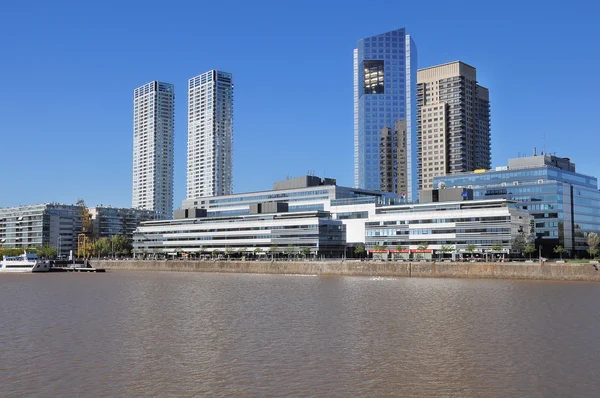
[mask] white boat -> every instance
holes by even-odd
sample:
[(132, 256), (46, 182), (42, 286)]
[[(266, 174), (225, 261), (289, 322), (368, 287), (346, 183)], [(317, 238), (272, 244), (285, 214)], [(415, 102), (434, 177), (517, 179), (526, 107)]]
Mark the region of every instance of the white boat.
[(49, 262), (40, 260), (36, 254), (29, 253), (25, 252), (24, 254), (16, 256), (4, 256), (2, 261), (0, 259), (0, 272), (18, 272), (22, 273), (31, 272), (47, 272), (50, 268)]

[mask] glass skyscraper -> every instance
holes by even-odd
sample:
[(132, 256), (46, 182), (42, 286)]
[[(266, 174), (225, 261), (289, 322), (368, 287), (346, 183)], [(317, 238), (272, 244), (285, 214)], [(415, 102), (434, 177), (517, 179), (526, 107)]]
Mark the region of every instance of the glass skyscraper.
[(174, 143), (174, 85), (167, 83), (152, 81), (134, 90), (133, 162), (132, 207), (136, 209), (152, 210), (156, 212), (158, 218), (169, 219), (173, 216)]
[(188, 131), (187, 154), (187, 199), (192, 199), (207, 196), (227, 195), (232, 193), (233, 187), (233, 91), (232, 73), (212, 70), (189, 79), (188, 90)]
[[(416, 123), (416, 94), (417, 56), (415, 43), (403, 28), (378, 35), (359, 40), (354, 53), (354, 183), (356, 188), (387, 191), (391, 189), (408, 200), (417, 200)], [(381, 159), (382, 155), (389, 159)]]

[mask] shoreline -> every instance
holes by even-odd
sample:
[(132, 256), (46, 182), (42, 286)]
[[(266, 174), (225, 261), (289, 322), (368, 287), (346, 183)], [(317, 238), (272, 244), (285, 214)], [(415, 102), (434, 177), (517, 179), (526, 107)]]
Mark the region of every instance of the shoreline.
[(167, 260), (158, 261), (146, 260), (101, 260), (89, 259), (90, 266), (110, 270), (128, 270), (151, 271), (231, 273), (298, 275), (341, 276), (448, 278), (545, 280), (568, 281), (587, 281), (600, 282), (600, 271), (596, 271), (591, 263), (574, 264), (560, 263), (524, 263), (480, 262), (476, 263), (440, 262), (399, 262), (355, 261), (351, 260), (341, 261), (217, 261)]

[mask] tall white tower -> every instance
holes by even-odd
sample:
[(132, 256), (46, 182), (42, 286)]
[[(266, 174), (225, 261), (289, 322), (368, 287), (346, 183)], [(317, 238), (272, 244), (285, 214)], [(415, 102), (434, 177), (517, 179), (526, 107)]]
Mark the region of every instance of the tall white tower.
[(133, 165), (132, 208), (154, 210), (160, 219), (171, 219), (173, 214), (174, 141), (174, 85), (167, 83), (152, 81), (134, 90)]
[(233, 190), (233, 93), (232, 73), (213, 70), (189, 79), (188, 92), (187, 192), (187, 200), (205, 196), (214, 196), (231, 194)]

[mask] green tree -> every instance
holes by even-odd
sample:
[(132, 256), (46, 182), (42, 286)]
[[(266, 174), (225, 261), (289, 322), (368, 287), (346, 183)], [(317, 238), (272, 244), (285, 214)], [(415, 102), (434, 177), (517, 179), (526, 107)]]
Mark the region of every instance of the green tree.
[(562, 247), (564, 246), (558, 245), (553, 248), (553, 252), (560, 255), (560, 260), (562, 261), (563, 258), (562, 257), (563, 253), (567, 250)]
[(501, 242), (494, 242), (491, 248), (493, 252), (501, 252), (503, 250), (503, 246)]
[(311, 249), (308, 247), (303, 247), (300, 251), (305, 258), (306, 258), (310, 255)]
[(597, 253), (598, 253), (598, 249), (597, 248), (600, 243), (600, 237), (597, 233), (593, 232), (591, 232), (587, 234), (586, 241), (589, 247), (588, 252), (590, 254), (590, 258), (594, 258)]
[(232, 249), (228, 247), (225, 249), (225, 253), (228, 261), (230, 258), (230, 256), (232, 252)]
[(255, 248), (253, 252), (254, 252), (255, 257), (258, 257), (263, 251), (263, 249), (256, 247), (258, 248)]
[(525, 247), (524, 252), (525, 250), (525, 254), (528, 254), (530, 259), (531, 259), (531, 254), (535, 252), (535, 246), (532, 242), (528, 242)]
[(47, 259), (55, 257), (57, 252), (56, 248), (46, 244), (41, 247), (37, 248), (36, 251), (37, 255), (41, 258)]
[(95, 245), (96, 252), (100, 258), (100, 256), (105, 256), (110, 253), (111, 253), (112, 245), (110, 238), (104, 237), (97, 240), (94, 245)]
[(471, 244), (467, 245), (466, 251), (471, 254), (471, 259), (473, 256), (474, 251), (475, 253), (476, 246), (475, 244)]
[(378, 244), (375, 244), (373, 249), (376, 251), (381, 251), (386, 250), (386, 247), (382, 245)]
[(354, 254), (361, 258), (363, 257), (366, 251), (364, 246), (363, 244), (359, 244), (354, 247)]
[(295, 253), (295, 249), (293, 245), (289, 245), (284, 249), (284, 253), (288, 256), (288, 258)]
[(419, 250), (423, 251), (428, 249), (429, 245), (429, 243), (424, 241), (416, 248)]
[(275, 254), (276, 254), (279, 248), (279, 246), (277, 245), (272, 245), (269, 250), (269, 251), (271, 254), (271, 258), (273, 259)]
[(111, 247), (110, 249), (112, 254), (117, 256), (122, 255), (130, 255), (132, 248), (132, 243), (130, 239), (123, 235), (114, 235), (110, 240)]
[(443, 256), (447, 253), (449, 253), (453, 251), (453, 247), (449, 245), (442, 245), (440, 249), (440, 252), (441, 250)]

